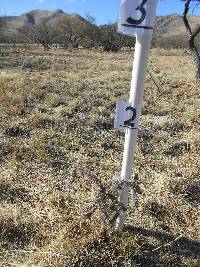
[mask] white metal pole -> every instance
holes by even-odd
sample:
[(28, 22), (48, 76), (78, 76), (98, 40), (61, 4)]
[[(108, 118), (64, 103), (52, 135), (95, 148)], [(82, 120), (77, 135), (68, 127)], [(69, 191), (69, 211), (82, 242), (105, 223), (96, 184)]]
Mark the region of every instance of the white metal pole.
[[(132, 77), (130, 95), (129, 101), (131, 105), (136, 108), (137, 112), (137, 125), (139, 125), (140, 116), (141, 116), (142, 103), (144, 91), (144, 86), (145, 80), (148, 64), (149, 54), (151, 45), (152, 35), (137, 35), (136, 42), (134, 59)], [(136, 129), (132, 129), (128, 128), (126, 129), (124, 149), (123, 160), (121, 174), (121, 181), (130, 181), (131, 179), (133, 168), (133, 163), (136, 147), (137, 136), (138, 132), (138, 128)], [(128, 200), (129, 187), (125, 187), (121, 194), (120, 201), (126, 209), (127, 208)], [(119, 229), (123, 228), (125, 220), (126, 211), (122, 212), (117, 220), (117, 228)]]

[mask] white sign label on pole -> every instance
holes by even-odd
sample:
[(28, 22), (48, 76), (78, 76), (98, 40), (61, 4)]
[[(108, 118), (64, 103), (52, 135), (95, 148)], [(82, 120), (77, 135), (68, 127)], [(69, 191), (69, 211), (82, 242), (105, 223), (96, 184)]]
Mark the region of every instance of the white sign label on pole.
[(139, 125), (139, 121), (138, 110), (137, 108), (132, 106), (129, 101), (118, 101), (116, 107), (115, 125), (115, 128), (120, 130), (123, 131), (127, 128), (134, 130), (138, 129)]
[(153, 31), (156, 12), (157, 0), (121, 0), (121, 4), (119, 18), (118, 28), (118, 32), (129, 35), (134, 35), (138, 34), (143, 35), (152, 35)]

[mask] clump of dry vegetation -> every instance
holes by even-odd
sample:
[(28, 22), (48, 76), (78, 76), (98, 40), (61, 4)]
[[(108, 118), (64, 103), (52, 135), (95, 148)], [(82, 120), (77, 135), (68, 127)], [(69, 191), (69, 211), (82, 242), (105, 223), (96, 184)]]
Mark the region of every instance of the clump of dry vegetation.
[(0, 95), (1, 99), (0, 120), (0, 165), (1, 169), (0, 180), (0, 262), (2, 266), (107, 266), (199, 266), (199, 176), (200, 172), (199, 121), (200, 116), (198, 88), (199, 84), (195, 82), (192, 60), (189, 56), (180, 50), (167, 51), (158, 49), (152, 50), (149, 70), (160, 86), (159, 90), (148, 75), (135, 164), (135, 172), (139, 175), (141, 189), (136, 199), (136, 192), (131, 190), (127, 225), (123, 231), (119, 232), (103, 224), (98, 209), (88, 219), (84, 215), (91, 205), (99, 189), (88, 174), (81, 171), (83, 167), (105, 184), (120, 170), (123, 150), (124, 135), (113, 129), (113, 125), (116, 101), (128, 98), (132, 65), (132, 52), (121, 52), (116, 54), (82, 50), (45, 52), (35, 48), (24, 53), (13, 53), (11, 49), (7, 56), (0, 59)]

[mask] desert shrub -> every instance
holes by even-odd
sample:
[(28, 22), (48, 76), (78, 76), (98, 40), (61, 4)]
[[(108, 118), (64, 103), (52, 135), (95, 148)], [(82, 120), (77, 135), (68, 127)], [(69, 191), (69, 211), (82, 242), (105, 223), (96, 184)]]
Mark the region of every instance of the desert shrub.
[(152, 45), (154, 47), (158, 47), (162, 48), (167, 49), (187, 48), (188, 47), (187, 42), (187, 40), (184, 35), (177, 35), (169, 36), (163, 35), (165, 36), (160, 35), (158, 36), (154, 35)]
[(37, 58), (30, 58), (29, 61), (23, 63), (25, 64), (22, 65), (22, 69), (25, 70), (23, 69), (39, 70), (45, 70), (50, 69), (51, 65), (51, 61), (43, 57), (39, 57)]

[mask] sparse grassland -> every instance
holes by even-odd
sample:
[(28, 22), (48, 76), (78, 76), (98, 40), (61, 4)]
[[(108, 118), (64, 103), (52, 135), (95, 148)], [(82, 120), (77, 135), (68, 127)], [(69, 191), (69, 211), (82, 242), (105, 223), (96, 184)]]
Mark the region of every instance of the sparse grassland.
[(0, 57), (0, 223), (0, 266), (54, 266), (58, 267), (89, 266), (199, 266), (200, 247), (199, 242), (200, 229), (199, 222), (200, 187), (199, 183), (200, 167), (200, 147), (199, 143), (200, 131), (200, 116), (199, 83), (195, 82), (192, 58), (181, 50), (152, 50), (149, 68), (160, 89), (156, 87), (148, 74), (135, 163), (135, 171), (140, 177), (142, 191), (139, 195), (139, 203), (135, 205), (133, 192), (131, 192), (127, 223), (129, 227), (118, 233), (102, 224), (98, 211), (87, 221), (84, 215), (94, 198), (98, 188), (90, 178), (81, 172), (81, 168), (88, 170), (106, 183), (116, 174), (120, 172), (124, 139), (124, 135), (113, 129), (116, 101), (128, 98), (131, 76), (133, 52), (109, 53), (81, 50), (66, 51), (62, 50), (45, 52), (39, 49), (27, 50), (8, 49), (7, 54)]

